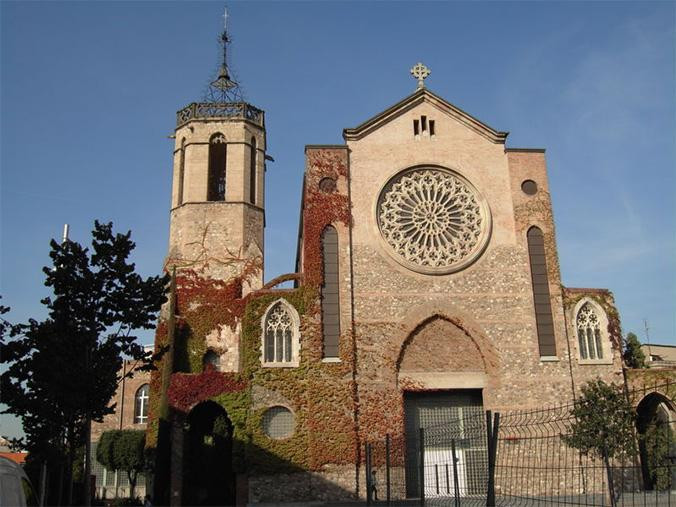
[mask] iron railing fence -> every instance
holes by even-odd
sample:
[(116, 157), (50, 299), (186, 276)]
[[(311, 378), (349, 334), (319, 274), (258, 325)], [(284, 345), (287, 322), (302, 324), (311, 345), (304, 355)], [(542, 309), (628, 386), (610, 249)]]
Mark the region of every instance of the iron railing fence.
[(399, 435), (369, 440), (364, 446), (367, 505), (510, 506), (571, 505), (620, 507), (629, 506), (656, 507), (676, 505), (676, 415), (673, 402), (676, 385), (672, 382), (626, 392), (626, 396), (637, 410), (636, 425), (631, 430), (629, 450), (606, 459), (593, 453), (584, 454), (570, 444), (571, 429), (575, 420), (573, 403), (547, 408), (496, 413), (460, 412), (463, 416), (420, 429), (417, 434)]

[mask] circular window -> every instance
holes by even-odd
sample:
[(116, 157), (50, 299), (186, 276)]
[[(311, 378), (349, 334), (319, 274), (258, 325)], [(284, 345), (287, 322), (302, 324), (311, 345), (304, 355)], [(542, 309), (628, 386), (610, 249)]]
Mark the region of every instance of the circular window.
[(319, 184), (319, 188), (322, 192), (329, 193), (335, 192), (337, 187), (335, 179), (330, 177), (325, 177), (320, 180)]
[(524, 193), (528, 195), (535, 195), (537, 192), (537, 185), (535, 181), (531, 180), (526, 180), (522, 182), (521, 188)]
[(276, 406), (268, 409), (264, 412), (262, 422), (263, 430), (268, 437), (275, 439), (282, 439), (290, 437), (294, 433), (295, 419), (294, 415), (288, 408), (280, 406)]
[(382, 190), (377, 206), (377, 221), (382, 237), (387, 244), (390, 252), (397, 261), (410, 269), (427, 274), (445, 274), (463, 269), (478, 257), (486, 245), (490, 235), (491, 219), (487, 202), (469, 182), (459, 175), (447, 169), (431, 167), (405, 170), (391, 179)]

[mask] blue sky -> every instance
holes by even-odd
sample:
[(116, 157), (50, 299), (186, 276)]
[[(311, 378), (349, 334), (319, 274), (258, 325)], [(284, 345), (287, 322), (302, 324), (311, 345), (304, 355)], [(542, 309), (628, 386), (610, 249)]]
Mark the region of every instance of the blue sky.
[[(353, 127), (413, 92), (415, 85), (408, 68), (420, 60), (433, 69), (426, 85), (438, 94), (498, 130), (509, 130), (508, 147), (546, 147), (563, 283), (570, 287), (607, 287), (614, 292), (625, 332), (634, 331), (644, 340), (643, 318), (649, 321), (651, 341), (676, 344), (676, 195), (675, 4), (671, 2), (490, 2), (229, 2), (232, 66), (251, 103), (265, 110), (269, 153), (276, 159), (267, 168), (266, 280), (293, 269), (305, 144), (342, 144), (342, 128)], [(223, 2), (13, 2), (0, 2), (1, 32), (0, 129), (0, 293), (15, 322), (46, 315), (38, 300), (46, 295), (41, 267), (48, 264), (48, 240), (59, 237), (64, 223), (71, 224), (71, 239), (87, 242), (94, 219), (112, 220), (118, 230), (132, 230), (137, 247), (133, 258), (142, 274), (156, 274), (161, 268), (168, 241), (172, 139), (176, 110), (201, 97), (202, 91), (217, 69)], [(3, 415), (0, 434), (17, 434), (17, 423)]]

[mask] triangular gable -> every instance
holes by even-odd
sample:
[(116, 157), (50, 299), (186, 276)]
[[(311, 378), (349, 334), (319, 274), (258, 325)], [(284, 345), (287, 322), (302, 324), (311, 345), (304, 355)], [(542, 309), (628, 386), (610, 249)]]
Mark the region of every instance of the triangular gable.
[(443, 99), (426, 88), (421, 88), (388, 109), (366, 121), (354, 128), (343, 129), (343, 137), (347, 141), (360, 139), (407, 111), (424, 102), (429, 103), (492, 142), (504, 145), (508, 132), (497, 131), (464, 111)]

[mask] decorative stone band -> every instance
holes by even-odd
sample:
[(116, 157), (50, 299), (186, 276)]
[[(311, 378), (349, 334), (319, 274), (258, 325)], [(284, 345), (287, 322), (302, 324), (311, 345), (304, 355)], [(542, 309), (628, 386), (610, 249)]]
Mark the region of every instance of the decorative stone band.
[(376, 210), (379, 229), (390, 253), (397, 262), (412, 270), (427, 274), (445, 274), (461, 270), (476, 260), (487, 244), (491, 230), (491, 216), (487, 202), (469, 181), (449, 169), (431, 166), (411, 168), (403, 171), (391, 178), (381, 191)]
[(221, 118), (230, 119), (241, 119), (248, 120), (261, 127), (264, 127), (264, 112), (249, 104), (243, 103), (192, 103), (177, 112), (177, 128), (194, 119), (217, 119)]

